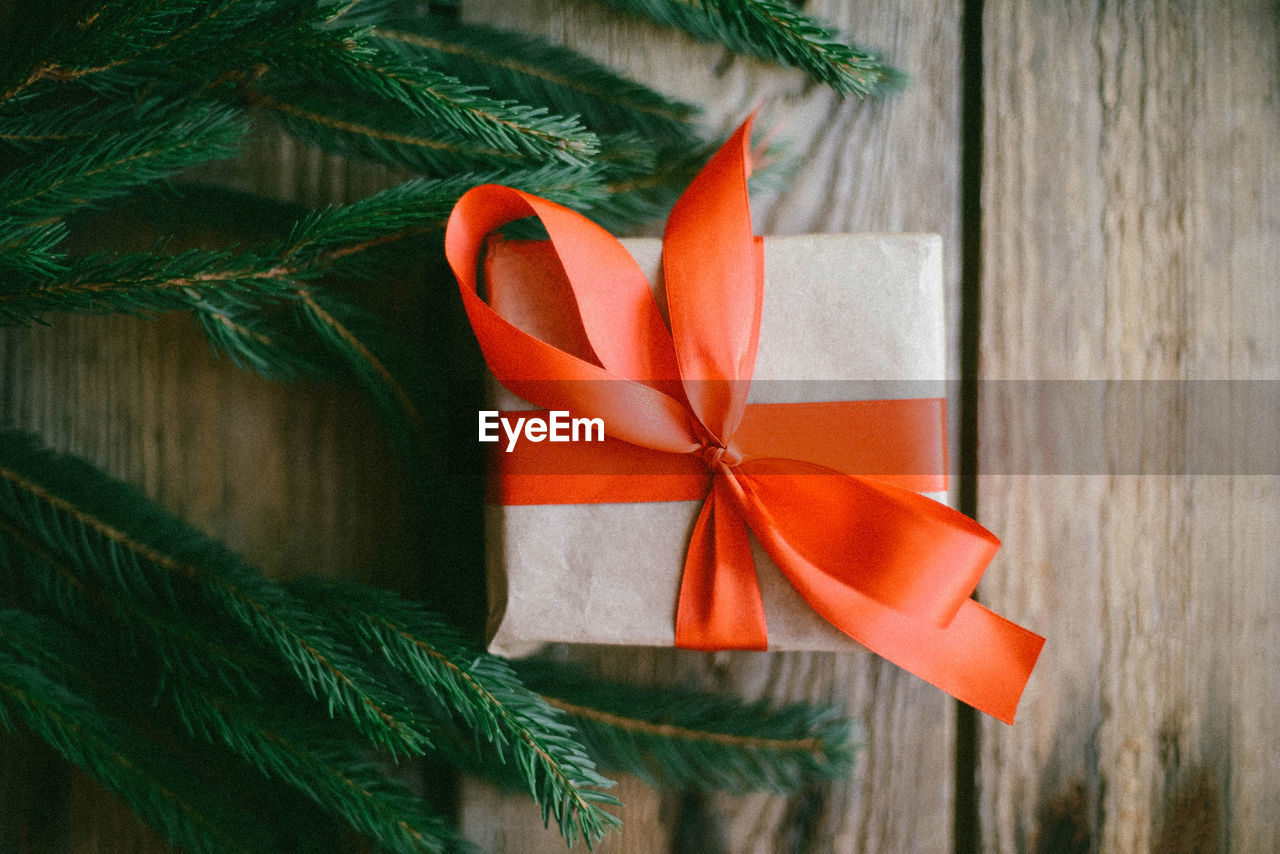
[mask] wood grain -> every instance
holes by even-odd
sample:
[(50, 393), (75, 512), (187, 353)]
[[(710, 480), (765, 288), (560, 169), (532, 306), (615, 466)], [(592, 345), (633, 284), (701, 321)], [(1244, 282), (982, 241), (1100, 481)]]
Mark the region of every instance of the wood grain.
[[(906, 9), (875, 2), (812, 2), (805, 11), (850, 33), (862, 44), (881, 50), (914, 78), (907, 92), (884, 103), (844, 101), (793, 72), (738, 57), (588, 3), (469, 0), (461, 5), (468, 18), (535, 33), (582, 51), (666, 93), (704, 106), (701, 121), (708, 133), (727, 133), (753, 108), (762, 104), (760, 127), (777, 131), (797, 158), (796, 171), (778, 192), (752, 197), (756, 232), (930, 231), (943, 233), (950, 294), (958, 293), (959, 2)], [(594, 671), (638, 682), (677, 683), (732, 691), (749, 698), (834, 701), (865, 723), (870, 736), (850, 780), (792, 797), (761, 795), (743, 798), (675, 799), (627, 783), (624, 832), (601, 848), (607, 852), (760, 852), (793, 851), (941, 852), (950, 850), (954, 737), (952, 704), (944, 695), (872, 656), (820, 654), (727, 654), (711, 656), (673, 651), (613, 650), (583, 655)], [(496, 798), (490, 790), (468, 788), (463, 822), (470, 836), (490, 841), (492, 851), (537, 853), (564, 850), (554, 838), (528, 838), (513, 830), (529, 807), (518, 800)], [(959, 300), (948, 305), (954, 321)]]
[[(1029, 383), (983, 384), (979, 471), (980, 515), (1007, 543), (980, 590), (987, 603), (1050, 636), (1016, 726), (982, 725), (979, 791), (984, 851), (1275, 851), (1280, 843), (1279, 759), (1273, 746), (1280, 718), (1280, 582), (1275, 571), (1280, 521), (1280, 481), (1236, 459), (1230, 475), (1179, 474), (1199, 417), (1172, 395), (1150, 413), (1123, 408), (1107, 417), (1104, 451), (1141, 436), (1141, 474), (1076, 472), (1047, 458)], [(985, 4), (985, 106), (982, 241), (982, 375), (983, 379), (1274, 380), (1280, 377), (1280, 303), (1273, 272), (1280, 231), (1275, 202), (1280, 187), (1276, 9), (1271, 3), (1173, 3), (1131, 1), (1103, 4)]]

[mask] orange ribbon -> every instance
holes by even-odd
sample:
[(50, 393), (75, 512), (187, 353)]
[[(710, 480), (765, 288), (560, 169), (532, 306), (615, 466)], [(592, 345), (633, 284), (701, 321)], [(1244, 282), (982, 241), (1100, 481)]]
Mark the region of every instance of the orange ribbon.
[[(969, 598), (1000, 542), (974, 521), (893, 481), (848, 474), (880, 452), (875, 441), (845, 442), (860, 448), (828, 464), (835, 437), (815, 446), (807, 429), (780, 429), (798, 417), (827, 423), (852, 417), (917, 424), (886, 458), (900, 473), (905, 459), (931, 459), (901, 448), (927, 448), (939, 428), (940, 400), (801, 405), (779, 415), (745, 403), (756, 357), (763, 289), (762, 241), (752, 235), (747, 192), (749, 119), (699, 173), (673, 209), (664, 232), (663, 267), (670, 323), (669, 331), (642, 270), (613, 236), (580, 215), (538, 197), (497, 185), (478, 186), (461, 197), (448, 222), (445, 246), (472, 326), (491, 371), (513, 393), (540, 406), (603, 421), (611, 443), (573, 445), (577, 469), (568, 474), (564, 446), (537, 444), (500, 479), (499, 499), (507, 503), (704, 499), (688, 547), (676, 617), (676, 645), (694, 649), (766, 649), (768, 632), (748, 539), (749, 528), (792, 585), (817, 613), (853, 639), (974, 707), (1010, 723), (1044, 640), (995, 614)], [(566, 330), (556, 347), (509, 321), (478, 295), (479, 262), (487, 235), (514, 220), (530, 216), (540, 219), (550, 239), (527, 249), (531, 268), (551, 268), (566, 315), (555, 318)], [(500, 281), (488, 280), (490, 302), (500, 302)], [(555, 287), (550, 288), (545, 313), (557, 314)], [(799, 459), (774, 454), (801, 445)], [(930, 489), (928, 477), (910, 484)]]

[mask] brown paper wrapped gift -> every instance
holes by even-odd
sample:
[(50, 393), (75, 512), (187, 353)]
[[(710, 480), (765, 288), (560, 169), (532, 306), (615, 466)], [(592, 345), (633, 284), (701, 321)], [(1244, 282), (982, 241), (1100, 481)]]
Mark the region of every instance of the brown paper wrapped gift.
[[(935, 235), (792, 235), (765, 238), (765, 282), (759, 346), (750, 402), (773, 403), (843, 399), (907, 397), (941, 397), (945, 392), (946, 351), (940, 238)], [(546, 642), (672, 646), (675, 614), (688, 538), (701, 501), (643, 503), (487, 506), (487, 548), (490, 650), (505, 655), (525, 655)], [(753, 551), (768, 624), (771, 650), (861, 650), (861, 646), (825, 622), (796, 594), (753, 539)], [(660, 241), (654, 238), (621, 241), (649, 276), (661, 305)], [(491, 273), (505, 264), (526, 264), (518, 243), (494, 243), (486, 263)], [(537, 332), (536, 313), (508, 303), (502, 313), (530, 331)], [(495, 384), (492, 396), (496, 410), (533, 408)]]

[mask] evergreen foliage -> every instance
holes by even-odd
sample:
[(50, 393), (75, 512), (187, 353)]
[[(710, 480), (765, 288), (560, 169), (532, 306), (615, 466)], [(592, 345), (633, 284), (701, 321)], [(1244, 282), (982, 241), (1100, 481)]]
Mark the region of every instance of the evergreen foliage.
[(833, 32), (804, 15), (782, 0), (614, 0), (603, 0), (612, 6), (682, 30), (699, 41), (721, 43), (731, 50), (797, 68), (842, 93), (863, 95), (876, 94), (900, 85), (902, 81), (900, 73), (882, 64), (878, 56), (841, 41)]
[(631, 773), (655, 785), (685, 790), (722, 790), (740, 792), (753, 790), (794, 791), (814, 781), (838, 777), (848, 773), (854, 748), (854, 732), (837, 708), (801, 704), (776, 708), (764, 702), (746, 705), (722, 695), (678, 690), (656, 690), (603, 681), (567, 667), (533, 659), (516, 665), (522, 681), (573, 720), (586, 744), (610, 770)]
[[(86, 652), (93, 648), (92, 638), (71, 632), (59, 623), (20, 609), (0, 608), (0, 729), (15, 731), (20, 725), (47, 741), (67, 759), (83, 768), (127, 802), (139, 816), (188, 852), (257, 854), (287, 850), (318, 850), (324, 838), (317, 831), (333, 834), (333, 826), (321, 816), (275, 793), (266, 793), (254, 781), (228, 773), (220, 757), (201, 757), (178, 740), (155, 737), (151, 724), (133, 718), (118, 700), (131, 689), (127, 682), (104, 683), (103, 676), (117, 670)], [(223, 786), (208, 785), (209, 768), (218, 768)]]
[[(441, 441), (430, 394), (417, 383), (401, 345), (375, 314), (340, 295), (336, 281), (384, 275), (407, 246), (435, 253), (448, 212), (462, 192), (493, 181), (552, 198), (617, 229), (660, 216), (715, 146), (693, 129), (695, 110), (559, 46), (458, 21), (447, 4), (384, 0), (50, 0), (38, 15), (11, 15), (8, 47), (0, 56), (0, 325), (30, 325), (58, 313), (189, 314), (215, 349), (263, 377), (347, 382), (364, 388), (424, 490), (439, 489)], [(343, 826), (393, 852), (466, 850), (455, 829), (398, 780), (390, 765), (403, 757), (431, 756), (528, 792), (568, 841), (594, 842), (618, 822), (598, 763), (671, 786), (786, 789), (839, 773), (849, 764), (850, 730), (827, 709), (748, 706), (731, 699), (602, 685), (547, 665), (513, 665), (482, 652), (430, 609), (388, 592), (326, 580), (277, 584), (222, 546), (82, 461), (44, 450), (39, 439), (0, 425), (0, 729), (37, 735), (116, 793), (170, 840), (192, 852), (326, 850)], [(392, 167), (402, 182), (366, 198), (314, 211), (277, 207), (294, 225), (225, 244), (177, 249), (164, 237), (150, 247), (85, 252), (76, 241), (95, 217), (130, 210), (170, 234), (175, 211), (244, 215), (263, 203), (211, 187), (169, 182), (196, 166), (232, 157), (265, 120), (320, 148)], [(873, 56), (835, 42), (833, 34), (775, 0), (608, 0), (613, 4), (755, 55), (800, 67), (842, 92), (871, 93), (894, 78)]]

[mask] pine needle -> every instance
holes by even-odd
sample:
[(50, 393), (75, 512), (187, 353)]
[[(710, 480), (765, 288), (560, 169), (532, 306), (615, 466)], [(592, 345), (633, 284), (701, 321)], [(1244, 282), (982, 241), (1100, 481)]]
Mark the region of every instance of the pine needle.
[(156, 251), (110, 255), (100, 254), (70, 261), (58, 275), (33, 283), (37, 286), (0, 292), (0, 324), (25, 325), (37, 322), (45, 312), (152, 315), (197, 307), (205, 300), (217, 296), (238, 299), (247, 304), (262, 305), (287, 299), (296, 287), (295, 280), (306, 273), (279, 263), (277, 259), (252, 253), (236, 254), (223, 250), (190, 250), (170, 256)]
[(430, 741), (420, 722), (395, 693), (372, 676), (364, 665), (283, 588), (252, 570), (220, 545), (155, 507), (133, 490), (110, 479), (79, 459), (54, 455), (38, 448), (27, 434), (0, 429), (0, 512), (50, 553), (63, 556), (110, 591), (148, 603), (162, 603), (174, 609), (207, 608), (236, 624), (265, 650), (279, 657), (310, 694), (350, 720), (370, 741), (394, 753), (421, 754)]
[(0, 214), (30, 222), (68, 216), (84, 206), (120, 196), (138, 185), (161, 179), (196, 164), (234, 155), (246, 126), (224, 107), (205, 107), (178, 121), (143, 125), (126, 132), (97, 134), (65, 147), (55, 155), (14, 170), (0, 180)]
[(370, 56), (340, 70), (343, 77), (365, 91), (377, 94), (390, 101), (406, 105), (417, 116), (482, 142), (495, 150), (517, 152), (535, 161), (556, 160), (583, 165), (596, 149), (595, 136), (573, 119), (557, 116), (544, 108), (528, 106), (512, 100), (496, 100), (485, 95), (482, 88), (465, 85), (454, 77), (422, 65), (403, 62), (395, 52), (370, 50)]
[(720, 43), (734, 51), (799, 69), (842, 94), (877, 95), (901, 85), (901, 74), (883, 64), (877, 55), (841, 41), (835, 33), (779, 0), (609, 0), (602, 0), (611, 6), (684, 31), (699, 41)]
[(320, 148), (338, 154), (381, 163), (423, 174), (444, 176), (459, 170), (531, 167), (541, 162), (538, 157), (520, 150), (495, 146), (490, 139), (472, 137), (427, 121), (399, 104), (382, 104), (330, 91), (262, 86), (248, 91), (251, 103), (268, 111), (286, 131)]
[(532, 37), (449, 20), (439, 16), (398, 15), (384, 18), (373, 32), (389, 50), (416, 64), (424, 64), (447, 71), (458, 79), (518, 98), (523, 103), (541, 106), (561, 115), (578, 115), (586, 127), (604, 135), (637, 133), (665, 144), (695, 141), (689, 121), (696, 111), (692, 106), (668, 98), (654, 90), (620, 76), (580, 54)]
[(382, 657), (389, 667), (450, 712), (453, 717), (491, 746), (504, 763), (509, 758), (543, 810), (544, 822), (552, 815), (570, 845), (579, 835), (591, 844), (617, 824), (617, 818), (600, 807), (618, 802), (599, 790), (613, 784), (598, 773), (563, 717), (523, 686), (504, 660), (472, 650), (445, 622), (393, 593), (311, 578), (293, 588), (328, 616), (329, 622), (357, 648)]
[(811, 784), (847, 774), (851, 763), (855, 732), (835, 707), (805, 704), (775, 707), (762, 702), (750, 704), (722, 695), (610, 683), (591, 678), (575, 668), (535, 660), (516, 664), (521, 680), (571, 717), (595, 757), (607, 768), (633, 774), (656, 785), (685, 790), (767, 791), (792, 792)]
[(448, 822), (427, 810), (424, 803), (353, 747), (353, 741), (330, 722), (288, 713), (297, 706), (284, 698), (251, 702), (218, 696), (190, 685), (178, 693), (179, 714), (189, 730), (214, 743), (224, 743), (260, 771), (295, 788), (325, 810), (332, 812), (394, 854), (421, 852), (459, 852), (472, 849)]
[(253, 816), (232, 810), (226, 798), (218, 797), (191, 779), (189, 772), (157, 755), (155, 747), (121, 719), (104, 716), (95, 703), (67, 685), (67, 681), (83, 684), (91, 679), (60, 656), (74, 643), (49, 622), (15, 609), (0, 609), (0, 727), (12, 732), (20, 722), (52, 745), (58, 752), (129, 803), (135, 812), (169, 839), (196, 854), (264, 854), (271, 849), (270, 832)]

